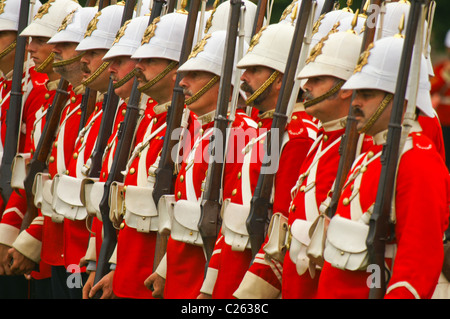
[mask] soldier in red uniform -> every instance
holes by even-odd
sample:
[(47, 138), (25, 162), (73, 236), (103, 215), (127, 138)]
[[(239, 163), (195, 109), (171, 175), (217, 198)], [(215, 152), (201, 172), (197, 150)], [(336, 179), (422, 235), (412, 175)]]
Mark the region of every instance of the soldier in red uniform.
[[(132, 19), (126, 22), (119, 32), (111, 48), (102, 59), (110, 63), (109, 68), (114, 85), (116, 94), (125, 101), (129, 99), (132, 92), (132, 86), (135, 78), (136, 66), (137, 60), (131, 59), (132, 55), (141, 43), (142, 37), (148, 25), (149, 16), (145, 16)], [(117, 262), (115, 253), (109, 262), (112, 264), (111, 272), (103, 277), (89, 292), (90, 297), (94, 296), (98, 290), (104, 291), (101, 298), (115, 298), (116, 294), (113, 290), (113, 281)], [(155, 103), (149, 97), (143, 97), (141, 107), (142, 113), (135, 132), (135, 139), (142, 139), (142, 135), (144, 134), (143, 127), (148, 125), (151, 118), (150, 112), (151, 108)], [(109, 169), (116, 152), (115, 147), (111, 146), (105, 154), (106, 157), (102, 169), (106, 173), (105, 176), (109, 174)], [(112, 134), (109, 145), (117, 144), (117, 134)], [(111, 196), (111, 200), (114, 201), (121, 198), (121, 194), (117, 194), (119, 198)], [(127, 283), (131, 280), (137, 280), (133, 277), (127, 277)], [(128, 175), (134, 175), (135, 171), (131, 171)], [(114, 218), (112, 222), (117, 224)], [(111, 190), (112, 195), (116, 193)], [(120, 214), (121, 210), (116, 213)], [(124, 293), (128, 293), (127, 289)]]
[[(32, 90), (27, 99), (34, 97), (33, 105), (36, 109), (31, 117), (30, 111), (23, 112), (29, 122), (24, 129), (26, 139), (24, 146), (19, 150), (22, 154), (31, 150), (32, 155), (39, 141), (41, 131), (44, 126), (46, 110), (52, 101), (60, 76), (53, 68), (52, 64), (54, 55), (52, 51), (55, 45), (46, 43), (48, 39), (54, 35), (65, 16), (72, 10), (79, 7), (77, 3), (70, 1), (52, 1), (40, 7), (31, 24), (23, 30), (20, 36), (27, 36), (32, 39), (27, 48), (36, 66), (35, 70), (45, 75), (46, 80), (39, 83), (41, 90)], [(42, 217), (37, 217), (26, 231), (22, 232), (11, 245), (13, 247), (9, 252), (8, 258), (12, 258), (14, 262), (11, 266), (11, 271), (17, 273), (30, 273), (36, 263), (40, 263), (40, 242), (41, 230)], [(26, 198), (24, 190), (19, 188), (18, 193), (13, 192), (4, 212), (12, 212), (1, 222), (9, 226), (9, 230), (14, 230), (10, 226), (15, 227), (17, 236), (20, 228), (23, 216), (27, 208)], [(37, 280), (50, 277), (50, 270), (46, 261), (41, 261), (39, 271), (32, 272), (32, 278), (36, 280), (36, 288), (46, 281)], [(36, 293), (40, 296), (47, 296), (50, 290), (45, 288)]]
[[(433, 106), (437, 113), (441, 124), (444, 137), (445, 152), (450, 153), (450, 77), (450, 31), (448, 31), (445, 39), (446, 53), (446, 58), (434, 67), (434, 72), (435, 76), (431, 78), (431, 93)], [(446, 162), (447, 167), (450, 168), (450, 163), (448, 158)]]
[[(124, 208), (113, 221), (119, 228), (115, 269), (111, 274), (110, 278), (115, 296), (123, 298), (152, 298), (152, 293), (144, 284), (145, 279), (153, 272), (153, 258), (155, 249), (158, 225), (156, 206), (153, 202), (152, 194), (154, 182), (154, 172), (158, 165), (160, 153), (162, 148), (165, 134), (167, 110), (171, 102), (177, 68), (180, 56), (187, 17), (185, 13), (169, 13), (154, 22), (147, 30), (156, 30), (153, 36), (143, 36), (148, 23), (148, 16), (144, 28), (137, 33), (135, 19), (128, 25), (122, 38), (112, 48), (106, 56), (122, 55), (131, 56), (130, 63), (136, 64), (137, 78), (140, 82), (139, 89), (145, 96), (150, 96), (147, 101), (143, 116), (136, 129), (134, 144), (127, 167), (123, 184), (126, 189), (123, 194)], [(124, 52), (125, 48), (121, 41), (126, 44), (133, 40), (135, 52), (130, 51)], [(114, 66), (118, 71), (124, 67), (118, 64)], [(93, 295), (98, 287), (96, 285), (91, 292)]]
[[(317, 292), (317, 298), (367, 298), (372, 284), (377, 284), (377, 271), (387, 272), (387, 288), (384, 298), (431, 298), (437, 284), (443, 262), (443, 234), (448, 225), (448, 208), (450, 184), (449, 173), (433, 142), (423, 133), (416, 119), (411, 116), (404, 117), (406, 139), (399, 147), (399, 161), (393, 197), (394, 201), (389, 219), (393, 226), (385, 250), (385, 269), (377, 269), (370, 275), (369, 263), (351, 253), (357, 250), (363, 255), (369, 226), (368, 222), (376, 200), (381, 168), (380, 158), (386, 139), (395, 90), (404, 39), (398, 36), (384, 38), (375, 42), (374, 47), (367, 52), (368, 59), (362, 59), (355, 72), (344, 86), (345, 89), (356, 90), (356, 96), (353, 102), (358, 130), (373, 137), (374, 145), (355, 160), (343, 188), (335, 216), (330, 221), (324, 253), (325, 262), (322, 269)], [(425, 114), (434, 115), (429, 92), (430, 86), (426, 61), (422, 58), (417, 96), (416, 105), (403, 105), (404, 114), (414, 113), (416, 108)], [(410, 82), (406, 91), (406, 100), (411, 96), (412, 85)], [(349, 242), (355, 249), (348, 249)]]
[[(247, 54), (238, 62), (237, 67), (246, 69), (241, 78), (243, 82), (242, 88), (248, 95), (248, 103), (260, 112), (258, 125), (261, 136), (244, 147), (247, 160), (240, 171), (239, 185), (231, 185), (230, 189), (224, 188), (224, 199), (228, 200), (227, 205), (223, 212), (223, 220), (222, 235), (217, 242), (201, 292), (214, 298), (232, 298), (252, 260), (248, 232), (236, 232), (237, 229), (246, 228), (245, 224), (250, 210), (250, 201), (259, 177), (263, 155), (263, 144), (267, 130), (271, 130), (273, 115), (281, 87), (282, 80), (291, 43), (294, 32), (294, 27), (286, 23), (278, 23), (263, 29), (255, 37), (260, 42), (254, 41)], [(283, 145), (278, 167), (275, 178), (275, 190), (273, 204), (274, 212), (287, 214), (290, 197), (290, 190), (295, 184), (297, 172), (316, 136), (317, 129), (310, 116), (306, 114), (302, 104), (298, 103), (293, 111), (283, 139)], [(276, 52), (270, 48), (277, 48)]]
[[(153, 284), (155, 292), (169, 299), (178, 298), (197, 298), (203, 281), (206, 261), (202, 245), (203, 243), (196, 226), (199, 216), (203, 188), (208, 166), (208, 147), (213, 128), (219, 90), (219, 84), (226, 37), (226, 31), (215, 31), (204, 37), (193, 50), (190, 59), (179, 68), (178, 72), (183, 72), (183, 77), (180, 84), (184, 89), (186, 98), (186, 104), (190, 111), (195, 114), (197, 120), (190, 123), (189, 131), (194, 133), (189, 142), (185, 141), (183, 152), (183, 160), (175, 184), (175, 205), (173, 213), (174, 217), (168, 242), (166, 255), (156, 271), (149, 277), (148, 284)], [(244, 146), (252, 136), (256, 136), (256, 123), (246, 116), (236, 112), (228, 140), (240, 141)], [(234, 184), (238, 181), (238, 173), (242, 165), (242, 153), (233, 149), (229, 149), (227, 155), (222, 182), (224, 189), (228, 187), (227, 183)], [(230, 162), (230, 157), (235, 160)]]
[[(319, 207), (326, 198), (332, 188), (339, 162), (339, 147), (341, 138), (345, 130), (345, 121), (349, 111), (352, 92), (339, 89), (350, 76), (358, 59), (361, 43), (361, 37), (345, 31), (333, 32), (326, 36), (312, 49), (305, 66), (299, 73), (299, 78), (306, 80), (303, 86), (306, 98), (305, 107), (308, 114), (320, 120), (318, 136), (314, 143), (309, 150), (298, 172), (297, 179), (292, 189), (292, 200), (287, 214), (281, 219), (280, 226), (273, 224), (274, 234), (280, 234), (276, 230), (284, 223), (289, 224), (292, 241), (304, 238), (309, 238), (308, 233), (309, 226), (320, 214)], [(239, 288), (234, 295), (239, 298), (276, 298), (280, 296), (287, 299), (292, 298), (312, 298), (315, 294), (319, 270), (313, 274), (309, 273), (304, 265), (305, 256), (299, 256), (299, 251), (288, 250), (284, 255), (281, 251), (273, 250), (271, 245), (275, 242), (275, 247), (286, 247), (285, 243), (276, 241), (276, 235), (268, 238), (267, 243), (247, 273)], [(296, 247), (292, 243), (290, 247)]]

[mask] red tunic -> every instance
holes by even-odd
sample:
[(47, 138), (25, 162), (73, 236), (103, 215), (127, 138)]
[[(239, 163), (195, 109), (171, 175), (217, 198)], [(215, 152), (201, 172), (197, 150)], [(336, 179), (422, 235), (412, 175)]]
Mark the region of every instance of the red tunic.
[[(290, 189), (294, 186), (299, 169), (305, 157), (317, 134), (317, 128), (308, 115), (302, 110), (298, 110), (293, 113), (291, 120), (288, 124), (286, 130), (286, 140), (283, 147), (275, 177), (275, 181), (273, 207), (273, 212), (281, 212), (287, 215), (290, 199)], [(215, 263), (210, 263), (209, 267), (217, 269), (218, 273), (213, 292), (213, 298), (232, 298), (234, 293), (238, 287), (250, 265), (252, 256), (250, 249), (246, 249), (242, 252), (236, 251), (222, 239), (217, 243), (215, 258)], [(257, 147), (263, 145), (265, 138), (261, 138), (261, 140), (253, 147), (251, 156), (253, 156), (250, 166), (251, 185), (252, 195), (258, 180), (263, 156), (264, 152), (263, 147)], [(224, 188), (224, 198), (230, 198), (232, 203), (243, 204), (242, 190), (238, 188), (237, 194), (233, 195), (232, 191), (236, 186), (234, 183)], [(271, 117), (261, 126), (260, 133), (264, 133), (271, 128), (272, 122)], [(249, 205), (249, 199), (246, 199), (246, 205)], [(248, 168), (241, 167), (243, 170)]]
[[(409, 146), (401, 158), (397, 176), (395, 202), (396, 211), (395, 240), (388, 244), (395, 244), (397, 248), (393, 269), (391, 258), (387, 257), (386, 261), (390, 269), (391, 277), (387, 287), (385, 298), (431, 298), (440, 275), (443, 259), (443, 247), (442, 243), (443, 233), (448, 227), (448, 205), (450, 197), (450, 181), (448, 172), (442, 159), (437, 152), (432, 142), (422, 133), (410, 133)], [(363, 154), (356, 163), (348, 176), (348, 185), (344, 188), (338, 206), (336, 214), (342, 217), (356, 220), (375, 202), (381, 168), (380, 158), (376, 156), (381, 150), (382, 145), (374, 145), (371, 150), (374, 160), (368, 162), (366, 170), (359, 170), (361, 163), (369, 159), (368, 152)], [(334, 268), (330, 263), (326, 262), (322, 270), (319, 282), (317, 294), (317, 298), (368, 298), (369, 289), (366, 281), (371, 273), (363, 271), (350, 271)], [(345, 205), (343, 199), (350, 196), (356, 179), (349, 179), (352, 174), (358, 171), (363, 171), (359, 188), (359, 204), (357, 196), (350, 200), (350, 204)]]
[[(199, 295), (204, 276), (206, 262), (203, 247), (174, 240), (171, 235), (168, 241), (166, 257), (167, 259), (167, 274), (164, 292), (164, 298), (170, 299), (181, 298), (193, 299)], [(211, 115), (210, 122), (204, 124), (196, 129), (192, 141), (196, 141), (200, 138), (195, 150), (192, 149), (188, 152), (195, 152), (191, 164), (187, 164), (187, 158), (184, 159), (175, 184), (175, 197), (177, 201), (182, 200), (188, 200), (188, 194), (192, 194), (193, 198), (189, 198), (189, 201), (197, 201), (201, 195), (202, 191), (202, 184), (205, 179), (208, 166), (207, 152), (211, 134), (211, 129), (214, 125), (213, 119)], [(230, 156), (236, 159), (234, 155), (240, 156), (239, 152), (228, 152), (223, 177), (224, 189), (227, 183), (236, 183), (239, 165), (236, 160), (232, 164)], [(253, 130), (246, 120), (252, 120), (238, 111), (236, 116), (230, 136), (230, 140), (235, 138), (239, 141), (239, 136), (244, 132), (248, 133)], [(187, 177), (187, 170), (192, 170), (192, 182)]]
[[(144, 286), (144, 281), (153, 271), (153, 257), (155, 253), (155, 248), (157, 233), (153, 231), (147, 232), (141, 232), (127, 225), (126, 218), (118, 234), (117, 253), (117, 263), (114, 277), (113, 288), (116, 296), (124, 298), (152, 298), (152, 292)], [(137, 129), (135, 141), (135, 150), (138, 155), (131, 160), (127, 174), (124, 181), (124, 185), (131, 186), (147, 187), (148, 170), (156, 163), (163, 146), (165, 133), (167, 111), (164, 105), (156, 105), (151, 99), (147, 106), (146, 112)], [(145, 147), (139, 147), (138, 144), (143, 142), (149, 138), (149, 144)], [(125, 198), (127, 194), (125, 191)]]

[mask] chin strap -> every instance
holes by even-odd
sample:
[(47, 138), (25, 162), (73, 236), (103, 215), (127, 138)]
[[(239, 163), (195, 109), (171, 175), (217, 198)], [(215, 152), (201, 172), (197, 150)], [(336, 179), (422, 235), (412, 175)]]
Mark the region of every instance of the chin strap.
[(308, 101), (304, 102), (304, 107), (307, 108), (314, 105), (319, 103), (327, 99), (338, 92), (344, 84), (346, 82), (343, 80), (341, 80), (329, 91), (326, 93), (318, 97)]
[(210, 89), (213, 85), (219, 81), (220, 77), (216, 75), (206, 84), (206, 85), (191, 97), (189, 99), (185, 100), (185, 104), (188, 105), (189, 105), (195, 102), (196, 101)]
[(42, 72), (49, 64), (53, 62), (54, 56), (54, 52), (50, 53), (48, 57), (44, 60), (42, 64), (35, 68), (35, 71), (42, 73)]
[(266, 81), (246, 99), (246, 105), (251, 105), (257, 97), (261, 95), (275, 80), (280, 73), (279, 71), (274, 71)]
[(83, 85), (87, 86), (93, 82), (102, 72), (106, 70), (110, 63), (108, 62), (103, 62), (96, 71), (91, 74), (87, 79), (82, 82)]
[(140, 92), (144, 92), (161, 80), (163, 78), (172, 70), (178, 65), (178, 62), (176, 61), (172, 61), (165, 69), (151, 80), (141, 87), (137, 88)]
[(80, 60), (85, 53), (85, 52), (82, 53), (72, 58), (66, 60), (62, 60), (57, 62), (53, 62), (52, 66), (55, 67), (59, 67), (68, 65)]
[(0, 59), (1, 59), (9, 53), (15, 49), (17, 43), (16, 40), (14, 41), (7, 47), (1, 52), (0, 53)]
[(386, 108), (389, 103), (392, 99), (393, 98), (393, 94), (388, 93), (381, 102), (379, 106), (375, 112), (367, 122), (359, 131), (359, 133), (363, 133), (367, 132), (368, 128), (369, 130), (379, 118)]
[(113, 87), (115, 89), (116, 89), (122, 86), (135, 76), (136, 72), (136, 69), (134, 69), (126, 75), (121, 79), (114, 84)]

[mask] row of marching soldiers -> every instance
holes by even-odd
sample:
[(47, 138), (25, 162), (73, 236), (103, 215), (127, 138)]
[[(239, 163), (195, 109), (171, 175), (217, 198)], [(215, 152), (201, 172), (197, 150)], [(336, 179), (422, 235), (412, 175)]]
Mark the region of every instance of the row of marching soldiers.
[[(448, 226), (449, 174), (445, 166), (441, 127), (431, 104), (429, 78), (433, 76), (427, 43), (417, 47), (420, 52), (420, 76), (406, 88), (404, 137), (402, 141), (389, 220), (389, 239), (383, 241), (384, 266), (372, 272), (366, 242), (382, 169), (382, 154), (389, 135), (389, 125), (407, 26), (400, 27), (416, 4), (403, 1), (383, 3), (384, 10), (372, 42), (361, 55), (368, 12), (335, 7), (323, 12), (329, 1), (313, 0), (294, 1), (284, 12), (278, 24), (265, 21), (259, 31), (252, 34), (259, 10), (255, 4), (246, 0), (238, 3), (240, 14), (238, 38), (230, 40), (229, 14), (236, 2), (215, 3), (211, 11), (199, 10), (191, 49), (184, 40), (192, 14), (181, 5), (171, 11), (165, 5), (156, 19), (151, 13), (160, 1), (140, 3), (123, 25), (126, 3), (82, 7), (72, 0), (50, 0), (41, 6), (38, 0), (30, 5), (31, 23), (18, 33), (20, 0), (0, 1), (0, 41), (3, 50), (19, 37), (28, 37), (24, 67), (22, 113), (18, 146), (10, 183), (14, 190), (4, 202), (0, 230), (0, 288), (2, 298), (20, 298), (24, 290), (30, 298), (266, 298), (367, 298), (381, 271), (385, 298), (446, 298), (448, 283), (443, 270), (444, 252), (444, 233)], [(264, 217), (261, 247), (254, 247), (247, 223), (262, 171), (271, 174), (264, 162), (272, 124), (282, 117), (275, 111), (286, 87), (286, 75), (290, 69), (295, 71), (285, 124), (280, 131), (277, 162), (271, 187), (269, 216)], [(50, 116), (57, 88), (64, 79), (68, 82), (67, 96), (44, 168), (35, 176), (31, 202), (23, 183)], [(333, 216), (327, 214), (334, 192), (341, 156), (340, 148), (351, 114), (357, 122), (357, 147)], [(210, 251), (199, 228), (205, 201), (214, 190), (219, 190), (220, 217)], [(1, 143), (5, 146), (6, 118), (10, 100), (14, 55), (14, 49), (1, 56)], [(154, 200), (160, 163), (168, 160), (162, 151), (172, 138), (176, 143), (170, 151), (174, 169), (169, 178), (172, 192)], [(219, 185), (211, 185), (210, 146), (220, 140), (227, 141)], [(289, 62), (298, 24), (306, 15), (307, 25), (298, 64)], [(98, 175), (93, 169), (95, 150), (105, 132), (106, 115), (113, 107), (114, 115), (102, 152)], [(176, 137), (166, 134), (173, 125), (177, 87), (183, 90), (182, 114)], [(226, 91), (227, 137), (218, 137), (217, 123), (224, 118), (218, 111)], [(138, 119), (133, 125), (133, 134), (124, 141), (124, 128), (138, 96)], [(105, 240), (109, 223), (114, 226), (115, 245), (105, 261)], [(126, 154), (126, 164), (110, 185), (110, 174), (116, 174), (119, 151)], [(84, 94), (97, 94), (93, 108), (84, 108)], [(232, 62), (227, 59), (227, 47), (236, 39)], [(109, 193), (107, 214), (101, 211), (105, 192)], [(38, 211), (31, 223), (24, 222), (34, 209)], [(224, 82), (226, 62), (232, 73)], [(429, 30), (424, 18), (419, 33)], [(107, 264), (107, 271), (100, 277), (100, 265)], [(105, 103), (117, 95), (117, 103)]]

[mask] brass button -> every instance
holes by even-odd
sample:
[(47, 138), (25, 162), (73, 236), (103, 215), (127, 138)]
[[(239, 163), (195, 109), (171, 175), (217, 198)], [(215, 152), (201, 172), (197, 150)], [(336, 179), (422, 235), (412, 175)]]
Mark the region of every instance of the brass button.
[(232, 193), (232, 197), (233, 196), (237, 194), (237, 189), (233, 189)]
[(325, 143), (328, 139), (328, 136), (326, 135), (324, 135), (323, 139)]
[(369, 159), (371, 159), (374, 155), (375, 154), (371, 151), (369, 151), (367, 157)]
[(120, 229), (122, 229), (126, 226), (125, 225), (123, 221), (120, 225)]
[(54, 156), (50, 156), (49, 161), (51, 163), (53, 163), (55, 160)]
[(178, 199), (181, 199), (181, 193), (182, 192), (178, 191), (177, 196)]
[(77, 159), (78, 157), (78, 153), (75, 152), (73, 155), (73, 159)]
[(344, 198), (343, 200), (343, 204), (346, 206), (349, 205), (350, 201), (348, 198)]
[(3, 86), (4, 90), (5, 89), (7, 88), (7, 84), (5, 83)]
[(291, 211), (294, 212), (295, 212), (296, 208), (296, 206), (294, 205), (291, 206)]
[(363, 166), (360, 170), (362, 174), (363, 173), (367, 171), (367, 166)]
[(258, 122), (258, 127), (261, 128), (262, 126), (262, 122)]
[(126, 113), (126, 109), (122, 110), (122, 114), (124, 117)]
[(104, 172), (103, 171), (102, 177), (105, 178), (106, 177), (106, 173)]
[(241, 179), (242, 173), (240, 172), (238, 172), (237, 177), (239, 179)]
[(158, 120), (157, 118), (154, 118), (153, 121), (154, 124), (156, 124)]
[(129, 174), (134, 174), (135, 172), (135, 168), (131, 168), (129, 172), (131, 173)]
[(56, 149), (58, 144), (56, 140), (54, 143), (54, 146)]
[(72, 97), (71, 100), (72, 103), (75, 103), (76, 101), (76, 97)]
[(303, 192), (305, 191), (306, 187), (304, 184), (302, 187), (301, 185), (300, 191)]
[(180, 182), (183, 182), (184, 180), (184, 175), (181, 175), (180, 178)]
[(50, 98), (50, 94), (48, 93), (47, 92), (44, 96), (44, 97), (46, 100)]
[(297, 120), (298, 117), (295, 115), (293, 115), (292, 118), (292, 120)]

